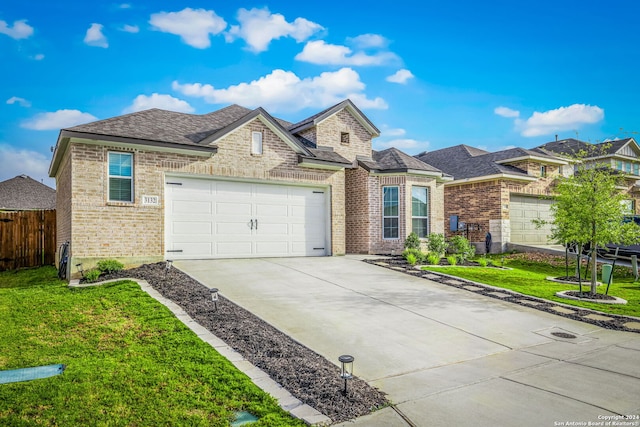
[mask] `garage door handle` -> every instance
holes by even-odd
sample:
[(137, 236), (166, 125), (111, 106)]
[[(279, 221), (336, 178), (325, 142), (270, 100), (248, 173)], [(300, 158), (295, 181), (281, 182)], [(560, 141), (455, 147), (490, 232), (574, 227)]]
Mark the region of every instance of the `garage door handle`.
[(253, 230), (253, 219), (251, 219), (250, 222), (250, 229)]
[(255, 228), (257, 231), (258, 227), (258, 221), (256, 218), (255, 223)]

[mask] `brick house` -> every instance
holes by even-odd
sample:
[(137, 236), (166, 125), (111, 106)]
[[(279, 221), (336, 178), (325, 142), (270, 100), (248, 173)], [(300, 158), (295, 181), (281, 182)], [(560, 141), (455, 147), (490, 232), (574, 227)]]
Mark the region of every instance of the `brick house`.
[(446, 235), (462, 234), (475, 244), (479, 253), (485, 252), (485, 240), (487, 233), (491, 234), (492, 241), (491, 252), (501, 252), (507, 250), (507, 243), (536, 244), (547, 244), (550, 227), (536, 228), (531, 220), (536, 218), (551, 219), (550, 208), (552, 200), (541, 196), (552, 196), (554, 179), (562, 174), (573, 174), (573, 168), (566, 159), (536, 151), (519, 148), (515, 148), (492, 153), (465, 145), (460, 145), (439, 150), (419, 154), (415, 157), (453, 176), (453, 180), (444, 183), (444, 213), (449, 222)]
[(378, 152), (372, 150), (372, 140), (380, 132), (351, 101), (347, 100), (295, 124), (274, 117), (262, 108), (251, 110), (236, 104), (202, 116), (152, 109), (64, 129), (59, 134), (49, 172), (57, 183), (58, 243), (70, 241), (71, 266), (83, 261), (85, 268), (104, 258), (117, 258), (131, 265), (168, 259), (198, 259), (240, 257), (315, 256), (388, 252), (401, 249), (407, 235), (415, 228), (422, 234), (444, 231), (443, 184), (449, 177), (441, 171), (395, 149)]
[(547, 155), (551, 155), (569, 160), (580, 157), (582, 162), (588, 166), (605, 167), (611, 168), (624, 175), (624, 185), (627, 196), (626, 203), (630, 215), (638, 215), (640, 211), (640, 206), (638, 202), (640, 198), (640, 147), (633, 137), (594, 144), (570, 138), (546, 143), (535, 148), (533, 150)]

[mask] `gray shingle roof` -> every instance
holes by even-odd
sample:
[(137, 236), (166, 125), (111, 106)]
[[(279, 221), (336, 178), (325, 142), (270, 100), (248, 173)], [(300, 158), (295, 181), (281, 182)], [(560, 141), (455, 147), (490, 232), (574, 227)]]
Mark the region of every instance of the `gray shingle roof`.
[(56, 191), (53, 189), (25, 175), (20, 175), (0, 183), (0, 210), (17, 210), (56, 209)]
[(463, 145), (456, 146), (430, 152), (421, 153), (415, 157), (430, 164), (448, 174), (453, 176), (455, 180), (475, 178), (499, 174), (506, 174), (525, 177), (530, 177), (525, 171), (511, 165), (496, 163), (505, 160), (526, 156), (547, 157), (551, 160), (555, 159), (542, 153), (520, 148), (515, 148), (492, 153), (470, 147)]
[(549, 154), (554, 154), (572, 157), (581, 156), (585, 153), (588, 157), (595, 156), (612, 155), (617, 153), (623, 147), (634, 138), (627, 138), (595, 144), (590, 143), (571, 138), (550, 142), (540, 145), (532, 150)]
[(195, 115), (157, 109), (151, 109), (72, 127), (65, 130), (99, 135), (114, 136), (126, 138), (190, 145), (196, 145), (207, 137), (247, 115), (253, 111), (235, 104), (217, 111), (202, 115)]
[(359, 159), (359, 163), (368, 170), (373, 170), (381, 172), (405, 172), (411, 170), (424, 171), (429, 172), (442, 173), (441, 169), (432, 166), (393, 147), (382, 151), (373, 151), (371, 159)]

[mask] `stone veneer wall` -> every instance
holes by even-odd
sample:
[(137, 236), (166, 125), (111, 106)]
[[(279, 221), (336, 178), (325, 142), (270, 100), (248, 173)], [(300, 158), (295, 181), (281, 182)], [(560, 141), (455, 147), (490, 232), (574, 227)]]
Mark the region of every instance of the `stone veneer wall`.
[[(331, 171), (298, 167), (297, 153), (257, 119), (226, 137), (218, 143), (218, 152), (210, 158), (137, 149), (128, 150), (111, 146), (106, 141), (101, 145), (70, 143), (70, 150), (74, 160), (71, 200), (61, 197), (60, 202), (73, 207), (71, 214), (73, 229), (70, 237), (72, 245), (72, 265), (82, 260), (86, 269), (99, 259), (110, 258), (120, 259), (129, 265), (164, 260), (164, 174), (181, 173), (215, 177), (243, 178), (294, 184), (298, 183), (329, 187), (331, 192), (331, 245), (332, 255), (345, 254), (345, 171)], [(107, 155), (108, 151), (132, 151), (134, 155), (134, 203), (108, 202), (108, 184)], [(263, 155), (253, 155), (250, 152), (252, 131), (263, 131)], [(160, 196), (160, 206), (142, 206), (141, 195)], [(62, 183), (65, 178), (65, 169), (61, 169), (57, 179)], [(61, 238), (67, 235), (62, 229)]]

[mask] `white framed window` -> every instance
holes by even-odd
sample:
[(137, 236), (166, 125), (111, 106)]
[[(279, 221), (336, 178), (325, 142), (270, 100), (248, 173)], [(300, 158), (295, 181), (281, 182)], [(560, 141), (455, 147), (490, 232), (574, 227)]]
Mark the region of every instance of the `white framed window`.
[(547, 166), (545, 165), (541, 165), (540, 170), (540, 177), (546, 177), (547, 175)]
[(263, 136), (262, 132), (253, 131), (255, 132), (252, 132), (251, 151), (251, 155), (262, 155), (263, 153)]
[(633, 163), (633, 174), (637, 176), (640, 175), (640, 165), (637, 163)]
[(399, 187), (395, 186), (383, 187), (383, 239), (395, 239), (399, 238)]
[(428, 216), (429, 212), (429, 193), (427, 187), (412, 186), (412, 231), (416, 233), (421, 238), (427, 237), (429, 233), (429, 220)]
[(108, 152), (108, 200), (120, 202), (134, 202), (133, 183), (133, 153), (115, 152)]

